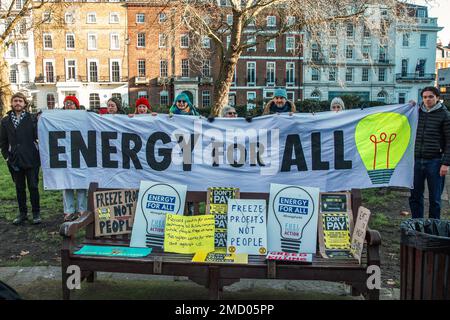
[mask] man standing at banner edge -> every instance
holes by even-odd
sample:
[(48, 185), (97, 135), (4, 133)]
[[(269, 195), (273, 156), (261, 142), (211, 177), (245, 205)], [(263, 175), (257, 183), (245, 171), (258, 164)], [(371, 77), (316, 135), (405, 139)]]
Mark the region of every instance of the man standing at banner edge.
[(441, 195), (445, 184), (445, 175), (447, 174), (450, 163), (450, 114), (443, 104), (439, 102), (440, 93), (438, 89), (434, 87), (425, 87), (421, 92), (423, 103), (419, 105), (419, 116), (415, 146), (414, 181), (414, 185), (409, 200), (412, 216), (412, 218), (424, 218), (424, 184), (426, 179), (429, 191), (429, 218), (440, 219), (441, 203)]

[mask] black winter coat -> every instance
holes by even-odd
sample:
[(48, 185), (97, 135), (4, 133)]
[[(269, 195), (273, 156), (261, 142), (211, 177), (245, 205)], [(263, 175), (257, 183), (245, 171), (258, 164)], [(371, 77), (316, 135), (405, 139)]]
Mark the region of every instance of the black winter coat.
[(24, 118), (23, 118), (16, 129), (14, 126), (11, 117), (13, 111), (9, 111), (5, 117), (0, 121), (0, 147), (3, 157), (8, 160), (9, 165), (22, 169), (26, 169), (38, 167), (40, 166), (40, 160), (38, 148), (37, 123), (37, 117), (27, 112)]

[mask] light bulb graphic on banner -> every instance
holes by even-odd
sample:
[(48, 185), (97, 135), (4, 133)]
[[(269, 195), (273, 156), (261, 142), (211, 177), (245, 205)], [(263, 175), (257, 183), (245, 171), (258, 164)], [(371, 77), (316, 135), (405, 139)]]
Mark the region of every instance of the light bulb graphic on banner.
[(397, 165), (400, 161), (409, 145), (411, 134), (411, 128), (406, 116), (397, 113), (388, 112), (373, 114), (365, 117), (357, 124), (355, 132), (355, 143), (361, 158), (367, 171), (372, 184), (384, 184), (389, 182), (394, 171)]
[(294, 186), (289, 186), (281, 190), (275, 195), (272, 208), (276, 219), (280, 227), (281, 248), (283, 252), (288, 252), (299, 253), (300, 251), (305, 229), (307, 227), (313, 216), (315, 211), (316, 202), (308, 191), (300, 187)]

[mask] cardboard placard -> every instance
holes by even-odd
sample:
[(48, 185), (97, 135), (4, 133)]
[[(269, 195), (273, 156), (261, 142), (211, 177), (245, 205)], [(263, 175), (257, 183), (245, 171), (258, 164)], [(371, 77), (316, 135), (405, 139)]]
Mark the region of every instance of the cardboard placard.
[(215, 263), (220, 263), (243, 264), (248, 264), (248, 254), (233, 254), (218, 252), (204, 253), (206, 252), (198, 252), (193, 256), (192, 262)]
[(364, 242), (367, 228), (371, 213), (367, 208), (360, 206), (358, 210), (357, 221), (356, 220), (354, 231), (352, 235), (351, 246), (351, 251), (354, 257), (361, 263), (361, 256), (363, 249)]
[(131, 233), (136, 209), (137, 197), (137, 190), (112, 190), (108, 191), (94, 192), (93, 198), (94, 202), (95, 237), (105, 236), (127, 234)]
[(307, 187), (276, 184), (271, 184), (270, 191), (268, 222), (267, 230), (270, 230), (268, 237), (268, 247), (269, 251), (280, 252), (307, 253), (316, 254), (317, 236), (317, 228), (319, 200), (319, 189)]
[(267, 252), (267, 238), (266, 215), (266, 200), (256, 200), (230, 199), (228, 202), (228, 224), (227, 247), (227, 253), (244, 253), (258, 255), (265, 255)]
[(227, 221), (228, 199), (236, 199), (240, 198), (239, 188), (219, 187), (209, 187), (207, 193), (207, 201), (205, 210), (206, 214), (214, 214), (215, 218), (215, 251), (226, 252), (227, 230)]
[(167, 214), (166, 217), (164, 241), (164, 252), (183, 253), (189, 253), (204, 252), (208, 253), (214, 251), (214, 215), (184, 216), (171, 214)]
[(184, 210), (187, 186), (147, 181), (141, 181), (135, 216), (130, 244), (133, 247), (150, 247), (159, 249), (163, 248), (165, 223), (166, 214), (172, 214), (183, 215)]
[(298, 253), (278, 252), (269, 252), (266, 257), (267, 260), (285, 261), (294, 262), (299, 262), (312, 263), (312, 254), (308, 253)]

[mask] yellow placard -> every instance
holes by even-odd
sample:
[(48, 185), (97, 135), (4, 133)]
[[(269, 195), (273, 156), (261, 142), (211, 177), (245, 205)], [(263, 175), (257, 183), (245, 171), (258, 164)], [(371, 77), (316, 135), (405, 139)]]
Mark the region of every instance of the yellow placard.
[(227, 253), (214, 251), (209, 253), (203, 252), (198, 252), (193, 256), (192, 262), (196, 262), (217, 263), (225, 263), (248, 264), (248, 254), (229, 254)]
[(341, 249), (350, 250), (350, 233), (349, 228), (348, 217), (347, 213), (322, 213), (324, 238), (325, 248), (328, 249)]
[(214, 215), (182, 216), (181, 215), (167, 214), (166, 217), (164, 241), (164, 252), (183, 253), (187, 254), (189, 253), (204, 252), (208, 253), (214, 251), (214, 226), (215, 224)]

